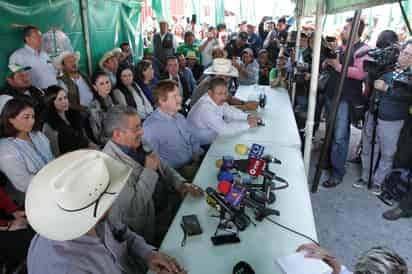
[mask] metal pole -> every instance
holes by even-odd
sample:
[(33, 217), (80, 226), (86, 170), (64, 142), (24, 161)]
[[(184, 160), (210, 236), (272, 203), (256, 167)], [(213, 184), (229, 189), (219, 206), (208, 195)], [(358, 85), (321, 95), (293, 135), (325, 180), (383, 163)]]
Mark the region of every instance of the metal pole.
[(329, 122), (327, 128), (327, 132), (324, 143), (322, 147), (319, 160), (311, 190), (313, 192), (317, 192), (322, 169), (323, 168), (328, 157), (329, 147), (331, 143), (334, 130), (335, 126), (336, 116), (338, 108), (342, 94), (343, 85), (346, 77), (349, 65), (350, 58), (353, 53), (353, 47), (357, 33), (358, 31), (361, 13), (361, 10), (356, 10), (354, 16), (352, 23), (351, 31), (349, 40), (347, 48), (345, 53), (343, 66), (338, 83), (338, 87), (335, 94), (332, 105), (332, 111), (329, 115)]
[(412, 35), (412, 31), (407, 15), (403, 6), (401, 0), (397, 1), (399, 2), (400, 7), (405, 23), (408, 29), (410, 35)]
[(87, 7), (86, 0), (81, 0), (81, 13), (83, 30), (85, 42), (86, 56), (89, 76), (93, 75), (92, 74), (92, 63), (91, 52), (90, 43), (89, 28), (87, 14)]
[[(297, 32), (296, 40), (295, 57), (295, 61), (294, 59), (295, 64), (299, 61), (300, 47), (301, 27), (301, 18), (303, 18), (299, 15), (298, 15), (296, 20)], [(296, 83), (294, 80), (292, 83), (292, 89), (291, 98), (292, 108), (294, 105), (296, 90)], [(296, 72), (296, 66), (293, 66), (293, 76)]]
[(313, 50), (313, 58), (311, 72), (311, 77), (309, 94), (309, 98), (307, 118), (305, 130), (304, 162), (305, 166), (306, 175), (309, 176), (311, 154), (312, 140), (316, 102), (317, 91), (319, 71), (320, 59), (321, 44), (322, 32), (323, 26), (322, 28), (323, 5), (324, 5), (323, 0), (318, 0), (317, 4), (316, 21), (315, 23), (316, 27)]

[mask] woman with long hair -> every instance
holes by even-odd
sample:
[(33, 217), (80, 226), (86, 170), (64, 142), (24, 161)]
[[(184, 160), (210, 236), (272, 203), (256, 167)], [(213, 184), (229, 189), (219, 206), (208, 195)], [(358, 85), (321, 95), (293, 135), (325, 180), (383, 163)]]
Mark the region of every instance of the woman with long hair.
[(136, 109), (140, 118), (143, 120), (151, 113), (153, 112), (153, 107), (143, 91), (141, 89), (136, 83), (133, 76), (133, 72), (131, 68), (126, 66), (118, 69), (117, 76), (117, 86), (112, 93), (112, 97), (117, 105), (128, 106), (132, 107)]
[(153, 93), (151, 85), (153, 84), (154, 76), (154, 70), (152, 64), (152, 62), (148, 60), (142, 60), (136, 65), (135, 74), (136, 81), (138, 85), (144, 93), (149, 100), (153, 107), (155, 106), (155, 102)]
[(93, 140), (97, 145), (102, 146), (106, 143), (109, 138), (110, 137), (104, 136), (103, 123), (104, 114), (108, 111), (109, 108), (114, 106), (113, 100), (110, 95), (112, 90), (112, 87), (110, 79), (107, 73), (103, 71), (98, 71), (93, 74), (92, 78), (92, 82), (94, 94), (94, 98), (90, 104), (89, 108), (90, 114), (89, 119), (89, 123)]
[(21, 205), (23, 206), (25, 193), (33, 176), (44, 166), (49, 162), (54, 159), (48, 138), (42, 132), (33, 130), (35, 120), (34, 106), (29, 102), (22, 99), (12, 99), (5, 104), (0, 121), (0, 169), (7, 177), (15, 188), (12, 194), (12, 198), (16, 200)]
[(70, 108), (70, 104), (65, 90), (59, 86), (55, 85), (47, 87), (45, 101), (46, 107), (44, 120), (43, 131), (50, 141), (53, 153), (56, 157), (67, 152), (70, 152), (78, 149), (87, 148), (97, 148), (97, 146), (87, 138), (83, 126), (83, 120), (79, 111)]

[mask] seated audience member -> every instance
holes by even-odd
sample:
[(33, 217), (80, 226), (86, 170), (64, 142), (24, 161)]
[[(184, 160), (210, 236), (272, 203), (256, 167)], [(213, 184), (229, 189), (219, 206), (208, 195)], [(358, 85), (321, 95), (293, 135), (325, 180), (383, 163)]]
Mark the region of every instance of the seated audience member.
[[(216, 76), (223, 78), (227, 83), (228, 88), (235, 83), (233, 83), (233, 78), (238, 78), (238, 72), (229, 59), (215, 58), (211, 66), (204, 71), (205, 78), (201, 81), (194, 91), (191, 97), (190, 106), (193, 107), (198, 100), (205, 94), (208, 92), (211, 79), (212, 79)], [(236, 107), (243, 110), (256, 110), (259, 102), (253, 101), (243, 101), (233, 96), (228, 95), (227, 99), (227, 103)]]
[(154, 96), (152, 90), (152, 86), (154, 82), (157, 83), (157, 79), (154, 78), (154, 72), (153, 65), (150, 61), (146, 60), (141, 60), (136, 66), (136, 71), (135, 75), (136, 81), (141, 90), (143, 91), (147, 98), (153, 106), (155, 105), (154, 100)]
[[(201, 97), (197, 103), (193, 106), (188, 115), (188, 121), (196, 135), (201, 139), (201, 144), (210, 144), (219, 136), (235, 135), (252, 128), (256, 127), (260, 118), (248, 115), (248, 114), (226, 103), (227, 97), (227, 90), (226, 81), (222, 78), (215, 78), (211, 80), (208, 93)], [(239, 122), (241, 121), (248, 121), (246, 122)]]
[(92, 86), (88, 77), (79, 70), (78, 63), (80, 59), (80, 55), (78, 52), (74, 53), (65, 51), (60, 54), (54, 61), (56, 68), (63, 73), (58, 77), (59, 82), (59, 86), (63, 87), (67, 92), (68, 99), (70, 104), (70, 108), (83, 112), (85, 112), (90, 104), (93, 98), (93, 90)]
[(51, 149), (49, 141), (45, 135), (38, 131), (33, 131), (33, 127), (35, 122), (34, 115), (34, 108), (29, 102), (19, 99), (12, 99), (6, 103), (2, 111), (0, 127), (0, 169), (8, 178), (16, 190), (12, 194), (12, 198), (17, 201), (19, 205), (24, 205), (24, 193), (27, 189), (33, 176), (45, 165), (54, 158)]
[(236, 37), (236, 38), (232, 40), (226, 45), (225, 50), (227, 52), (228, 58), (232, 59), (237, 57), (241, 58), (244, 49), (247, 48), (247, 44), (248, 34), (245, 32), (240, 32)]
[(57, 84), (56, 75), (57, 77), (56, 71), (53, 66), (48, 54), (42, 50), (42, 34), (38, 28), (34, 26), (26, 26), (23, 30), (23, 37), (25, 45), (23, 48), (18, 49), (12, 53), (9, 59), (9, 65), (13, 65), (17, 64), (23, 67), (29, 67), (33, 68), (29, 72), (29, 76), (34, 86), (39, 88), (44, 89), (51, 85)]
[(186, 57), (187, 67), (191, 70), (196, 81), (198, 81), (201, 77), (203, 73), (203, 67), (198, 63), (198, 59), (194, 51), (188, 51), (186, 55)]
[(196, 81), (193, 75), (193, 73), (191, 69), (187, 67), (187, 63), (186, 58), (183, 54), (177, 54), (179, 66), (179, 72), (182, 74), (186, 81), (189, 85), (189, 92), (191, 95), (196, 87)]
[(211, 26), (209, 26), (206, 36), (202, 42), (199, 48), (199, 50), (201, 53), (201, 57), (202, 65), (203, 67), (207, 67), (211, 64), (213, 59), (212, 54), (213, 50), (215, 47), (219, 47), (219, 43), (216, 38), (216, 31), (215, 27)]
[(144, 138), (159, 155), (163, 159), (165, 160), (184, 177), (192, 181), (200, 164), (200, 157), (203, 151), (200, 147), (200, 142), (192, 131), (184, 116), (178, 112), (182, 107), (182, 98), (179, 94), (177, 84), (171, 80), (164, 80), (159, 82), (155, 88), (155, 97), (158, 107), (144, 123)]
[(124, 224), (110, 222), (107, 217), (110, 212), (112, 206), (127, 188), (126, 185), (131, 172), (130, 168), (99, 151), (81, 150), (63, 155), (45, 167), (40, 174), (33, 179), (33, 185), (28, 189), (26, 207), (27, 219), (37, 233), (31, 242), (27, 259), (28, 274), (84, 273), (115, 274), (141, 274), (146, 273), (147, 269), (160, 273), (185, 273), (174, 259), (158, 251), (152, 246), (146, 243), (142, 237), (131, 231)]
[(24, 99), (29, 101), (34, 107), (36, 114), (37, 121), (35, 127), (36, 129), (40, 129), (42, 122), (40, 118), (41, 111), (44, 107), (44, 91), (32, 85), (30, 77), (28, 73), (31, 69), (30, 67), (23, 67), (19, 65), (12, 64), (8, 66), (8, 72), (6, 78), (6, 84), (4, 89), (1, 93), (1, 95), (8, 95), (18, 99)]
[(253, 51), (249, 48), (245, 48), (242, 53), (241, 62), (236, 61), (238, 60), (233, 60), (232, 63), (238, 70), (239, 72), (239, 84), (242, 85), (251, 85), (256, 84), (258, 83), (259, 71), (259, 67), (255, 59), (254, 58)]
[(156, 80), (160, 79), (161, 73), (162, 72), (164, 71), (164, 67), (160, 61), (154, 56), (153, 49), (151, 48), (144, 48), (144, 51), (143, 60), (150, 61), (152, 65), (152, 67), (154, 71), (154, 77)]
[(263, 50), (260, 50), (258, 55), (259, 71), (259, 77), (258, 84), (261, 85), (269, 85), (269, 74), (272, 68), (272, 66), (269, 61), (269, 58), (268, 53), (266, 49), (261, 49)]
[(102, 151), (131, 168), (132, 168), (132, 174), (129, 179), (126, 187), (113, 207), (110, 218), (114, 220), (120, 220), (127, 225), (133, 231), (141, 235), (149, 242), (159, 245), (176, 213), (180, 200), (179, 194), (183, 195), (187, 192), (196, 195), (201, 194), (201, 190), (192, 184), (189, 183), (163, 160), (159, 159), (158, 155), (151, 151), (149, 144), (142, 142), (143, 130), (140, 119), (134, 109), (126, 107), (116, 106), (109, 111), (105, 119), (105, 128), (107, 136), (112, 136)]
[(113, 91), (112, 97), (116, 105), (128, 106), (132, 107), (138, 111), (139, 117), (143, 120), (151, 113), (153, 112), (153, 108), (149, 100), (144, 93), (140, 88), (134, 81), (133, 73), (131, 67), (120, 67), (117, 73), (117, 87)]
[(113, 87), (116, 86), (116, 78), (118, 67), (118, 59), (113, 51), (110, 51), (105, 53), (101, 59), (100, 58), (99, 65), (100, 69), (104, 71), (108, 76), (110, 80)]
[(95, 144), (88, 139), (83, 128), (83, 120), (80, 112), (70, 108), (70, 104), (65, 90), (59, 86), (54, 85), (49, 87), (46, 91), (46, 108), (43, 128), (43, 132), (49, 139), (53, 153), (56, 157), (62, 154), (79, 149), (90, 148), (98, 148)]
[(193, 51), (194, 52), (198, 62), (200, 65), (200, 52), (198, 44), (196, 42), (195, 36), (193, 32), (191, 31), (186, 31), (184, 35), (184, 43), (180, 46), (177, 48), (176, 53), (185, 55), (186, 56), (189, 51)]
[(122, 62), (119, 63), (119, 65), (124, 66), (134, 67), (134, 62), (130, 45), (128, 42), (125, 42), (120, 45), (120, 48), (122, 52), (123, 57), (122, 58)]
[(30, 242), (34, 234), (28, 227), (26, 216), (24, 211), (20, 210), (4, 190), (0, 187), (0, 211), (6, 218), (0, 217), (0, 270), (5, 266), (5, 274), (15, 273), (16, 268), (25, 261)]
[(304, 256), (311, 259), (318, 259), (328, 264), (333, 270), (332, 274), (408, 274), (408, 268), (405, 260), (394, 251), (385, 247), (375, 247), (370, 249), (364, 253), (362, 255), (356, 262), (354, 272), (349, 271), (346, 267), (342, 265), (332, 256), (325, 250), (314, 244), (305, 244), (298, 247), (297, 252), (305, 251), (308, 254)]
[(89, 117), (89, 123), (94, 141), (97, 145), (102, 146), (106, 143), (109, 137), (104, 135), (103, 128), (103, 121), (105, 113), (107, 112), (109, 108), (115, 106), (110, 95), (112, 88), (111, 82), (108, 75), (102, 71), (98, 71), (93, 74), (92, 81), (94, 92), (94, 98), (91, 103), (89, 107), (90, 114)]
[(173, 56), (169, 56), (167, 59), (166, 66), (166, 74), (164, 74), (161, 78), (162, 80), (166, 79), (170, 79), (176, 81), (178, 84), (179, 89), (179, 93), (184, 99), (184, 103), (190, 96), (189, 83), (186, 81), (182, 73), (179, 72), (179, 65), (177, 57)]

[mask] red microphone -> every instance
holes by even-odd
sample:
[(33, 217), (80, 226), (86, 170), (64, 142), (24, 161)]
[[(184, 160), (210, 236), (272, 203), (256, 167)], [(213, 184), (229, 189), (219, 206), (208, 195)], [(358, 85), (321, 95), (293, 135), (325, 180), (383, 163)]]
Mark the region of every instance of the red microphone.
[(218, 192), (225, 195), (230, 192), (231, 188), (232, 188), (232, 184), (228, 181), (223, 180), (219, 181), (217, 186)]
[(264, 168), (265, 164), (265, 161), (260, 159), (251, 158), (250, 161), (249, 165), (247, 169), (247, 173), (251, 176), (255, 177), (259, 176), (262, 172)]

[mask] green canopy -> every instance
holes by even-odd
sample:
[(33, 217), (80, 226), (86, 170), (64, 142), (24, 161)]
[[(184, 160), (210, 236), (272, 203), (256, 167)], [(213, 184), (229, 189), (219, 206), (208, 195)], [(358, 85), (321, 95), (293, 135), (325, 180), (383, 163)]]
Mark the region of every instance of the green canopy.
[[(396, 0), (344, 0), (346, 1), (338, 0), (325, 0), (324, 14), (333, 14), (358, 9), (362, 9), (374, 6), (397, 2)], [(317, 0), (296, 0), (297, 11), (297, 15), (310, 16), (316, 14), (316, 6)]]

